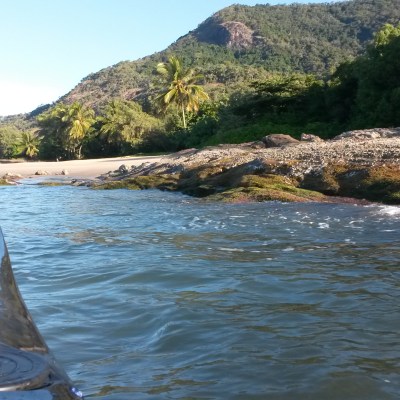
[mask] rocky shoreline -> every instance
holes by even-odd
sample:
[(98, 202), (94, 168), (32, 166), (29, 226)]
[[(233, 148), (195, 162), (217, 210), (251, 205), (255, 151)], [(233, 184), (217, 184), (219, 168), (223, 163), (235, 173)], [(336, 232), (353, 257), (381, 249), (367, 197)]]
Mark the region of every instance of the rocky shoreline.
[(231, 202), (280, 200), (281, 201), (337, 201), (337, 197), (358, 199), (393, 204), (400, 204), (400, 128), (379, 128), (375, 129), (346, 132), (326, 142), (313, 135), (303, 135), (300, 142), (287, 135), (268, 135), (260, 141), (236, 145), (220, 145), (199, 150), (195, 149), (185, 150), (162, 158), (159, 162), (130, 167), (124, 164), (117, 170), (101, 176), (101, 182), (92, 182), (91, 186), (98, 189), (128, 188), (133, 189), (143, 189), (154, 188), (177, 191), (194, 196)]

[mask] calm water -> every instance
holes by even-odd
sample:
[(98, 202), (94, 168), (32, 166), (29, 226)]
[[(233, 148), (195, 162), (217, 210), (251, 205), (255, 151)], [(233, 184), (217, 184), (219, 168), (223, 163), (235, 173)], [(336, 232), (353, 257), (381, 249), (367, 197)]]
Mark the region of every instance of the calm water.
[(21, 292), (40, 330), (59, 361), (88, 399), (165, 399), (372, 400), (400, 399), (400, 209), (395, 207), (312, 204), (210, 204), (180, 195), (153, 191), (95, 191), (84, 188), (21, 186), (0, 188), (1, 222)]

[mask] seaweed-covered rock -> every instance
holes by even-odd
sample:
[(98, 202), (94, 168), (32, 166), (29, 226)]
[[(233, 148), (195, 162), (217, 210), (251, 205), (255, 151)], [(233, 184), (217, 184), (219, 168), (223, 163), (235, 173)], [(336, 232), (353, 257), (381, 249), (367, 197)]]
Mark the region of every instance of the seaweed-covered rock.
[(137, 190), (152, 189), (156, 188), (162, 190), (176, 190), (178, 175), (167, 175), (161, 174), (159, 175), (146, 175), (116, 180), (111, 180), (99, 183), (92, 184), (91, 186), (96, 189), (103, 189), (107, 190), (114, 189), (124, 189)]
[(326, 166), (318, 171), (313, 171), (305, 177), (301, 183), (301, 187), (313, 190), (317, 190), (328, 195), (351, 197), (393, 204), (400, 204), (400, 165), (393, 165), (367, 166), (333, 165)]

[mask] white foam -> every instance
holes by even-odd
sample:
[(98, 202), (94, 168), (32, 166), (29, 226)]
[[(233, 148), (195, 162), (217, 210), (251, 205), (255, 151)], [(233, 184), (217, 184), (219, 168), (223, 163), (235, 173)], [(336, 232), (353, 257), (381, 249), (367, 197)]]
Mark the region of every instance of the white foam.
[(295, 250), (296, 249), (292, 247), (288, 247), (282, 250), (284, 252), (290, 252)]
[(221, 251), (234, 252), (241, 252), (245, 251), (243, 249), (233, 248), (228, 248), (220, 247), (217, 249)]
[(398, 206), (381, 206), (378, 212), (380, 214), (384, 214), (392, 216), (400, 216), (400, 207)]

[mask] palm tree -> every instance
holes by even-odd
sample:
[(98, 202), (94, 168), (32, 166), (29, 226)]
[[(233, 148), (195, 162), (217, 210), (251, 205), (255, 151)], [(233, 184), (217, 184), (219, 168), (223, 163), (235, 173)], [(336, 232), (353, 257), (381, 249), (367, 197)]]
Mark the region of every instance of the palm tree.
[(40, 133), (43, 138), (43, 143), (48, 144), (56, 154), (52, 155), (71, 159), (72, 158), (81, 158), (81, 151), (84, 139), (87, 137), (94, 122), (94, 111), (84, 106), (77, 102), (70, 105), (59, 103), (44, 113), (38, 116), (37, 120), (41, 129)]
[(31, 159), (36, 157), (38, 155), (39, 151), (39, 147), (40, 141), (38, 137), (34, 132), (30, 131), (24, 131), (26, 132), (22, 132), (20, 143), (20, 144), (22, 148), (22, 154)]
[(65, 114), (62, 118), (62, 122), (68, 123), (66, 129), (68, 145), (70, 152), (79, 159), (81, 158), (81, 151), (84, 139), (88, 134), (90, 129), (94, 122), (94, 110), (84, 107), (81, 103), (76, 102), (65, 109)]
[(209, 99), (208, 94), (204, 91), (203, 87), (196, 83), (203, 78), (203, 76), (195, 73), (193, 69), (184, 70), (180, 61), (177, 57), (171, 56), (166, 63), (159, 63), (157, 66), (157, 72), (164, 78), (167, 85), (156, 99), (166, 108), (175, 102), (182, 114), (182, 119), (184, 128), (187, 129), (186, 116), (185, 112), (198, 111), (200, 102)]

